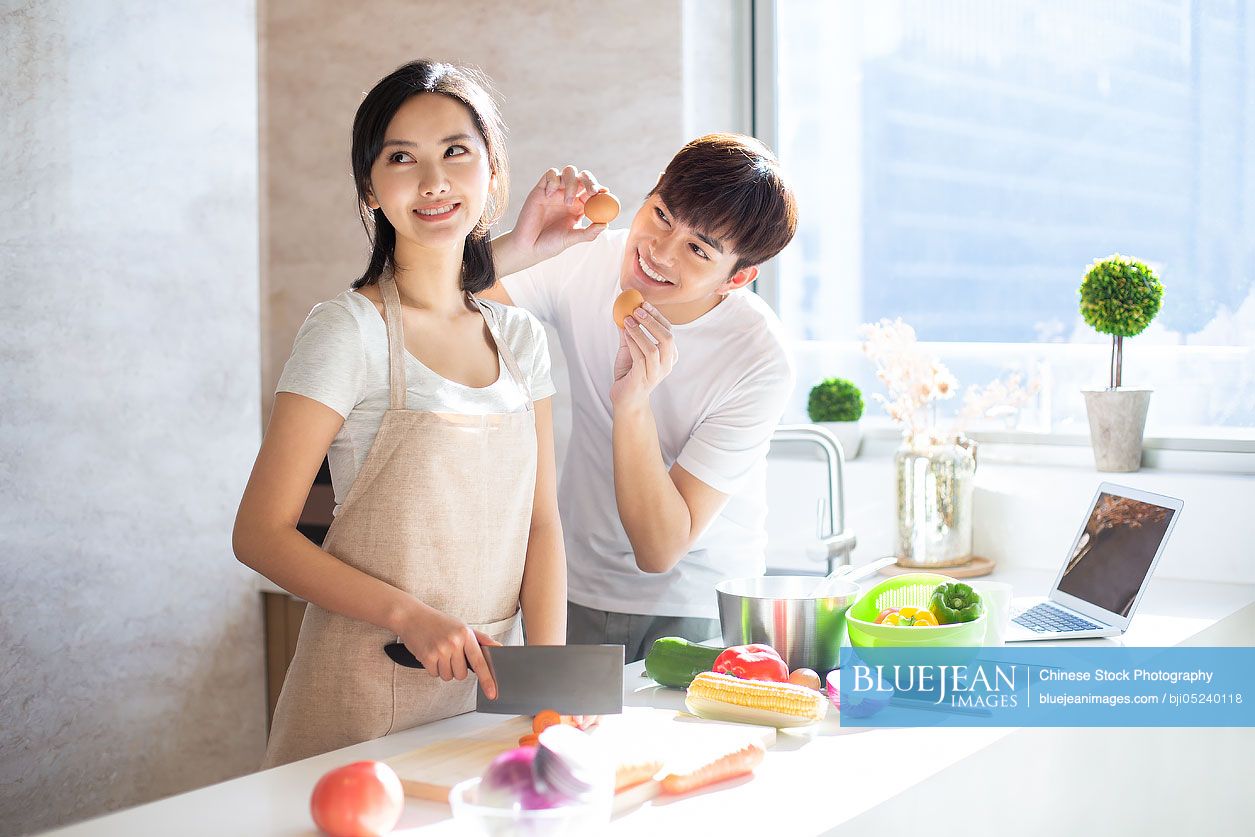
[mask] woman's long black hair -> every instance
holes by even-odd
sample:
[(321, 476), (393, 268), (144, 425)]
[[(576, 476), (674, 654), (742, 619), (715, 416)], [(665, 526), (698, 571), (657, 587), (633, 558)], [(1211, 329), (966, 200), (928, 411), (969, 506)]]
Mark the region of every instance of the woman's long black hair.
[(490, 190), (482, 216), (465, 241), (461, 280), (462, 290), (472, 294), (484, 291), (496, 283), (488, 228), (500, 217), (508, 201), (508, 172), (504, 142), (504, 127), (486, 77), (474, 69), (450, 64), (420, 60), (403, 65), (378, 82), (366, 96), (356, 112), (352, 132), (351, 159), (361, 218), (372, 246), (370, 259), (364, 273), (352, 285), (354, 289), (373, 284), (395, 270), (396, 231), (381, 209), (370, 210), (367, 201), (371, 193), (371, 168), (381, 152), (388, 125), (402, 105), (414, 95), (434, 93), (454, 98), (469, 110), (485, 144), (491, 171), (495, 176), (495, 186)]

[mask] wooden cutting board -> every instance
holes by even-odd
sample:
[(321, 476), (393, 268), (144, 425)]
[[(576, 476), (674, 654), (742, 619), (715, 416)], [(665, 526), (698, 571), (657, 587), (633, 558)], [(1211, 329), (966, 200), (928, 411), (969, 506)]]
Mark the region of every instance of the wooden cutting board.
[[(775, 728), (707, 721), (677, 711), (645, 707), (624, 707), (623, 714), (603, 716), (601, 724), (590, 734), (608, 747), (619, 763), (629, 763), (646, 758), (658, 758), (671, 765), (710, 758), (735, 750), (753, 739), (769, 749), (776, 741)], [(496, 756), (517, 746), (519, 737), (531, 731), (531, 717), (518, 716), (462, 737), (437, 742), (387, 760), (400, 777), (406, 796), (447, 803), (450, 790), (456, 783), (481, 775)]]

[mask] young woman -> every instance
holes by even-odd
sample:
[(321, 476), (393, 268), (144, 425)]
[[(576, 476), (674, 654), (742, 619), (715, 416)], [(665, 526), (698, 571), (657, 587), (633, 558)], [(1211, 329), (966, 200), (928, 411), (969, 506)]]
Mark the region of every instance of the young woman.
[[(565, 643), (565, 557), (556, 500), (550, 397), (554, 393), (544, 330), (526, 311), (472, 297), (495, 282), (488, 228), (506, 206), (507, 176), (502, 124), (490, 95), (474, 70), (424, 61), (404, 65), (376, 84), (359, 107), (352, 130), (352, 166), (363, 217), (373, 248), (368, 267), (351, 289), (315, 307), (300, 330), (280, 380), (271, 419), (238, 513), (233, 540), (237, 558), (309, 603), (272, 725), (265, 766), (274, 766), (470, 710), (474, 704), (474, 672), (490, 698), (496, 691), (480, 647), (521, 641), (519, 609), (529, 644)], [(325, 455), (329, 460), (337, 509), (322, 550), (312, 545), (295, 528), (304, 500)], [(426, 669), (399, 668), (382, 649), (399, 637)]]

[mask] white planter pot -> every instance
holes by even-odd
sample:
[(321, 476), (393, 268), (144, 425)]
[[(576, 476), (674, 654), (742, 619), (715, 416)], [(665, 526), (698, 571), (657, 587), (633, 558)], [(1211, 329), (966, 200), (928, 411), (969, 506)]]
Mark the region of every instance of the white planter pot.
[(818, 425), (832, 433), (840, 442), (846, 460), (855, 459), (858, 455), (861, 447), (862, 435), (859, 421), (850, 421), (848, 422), (819, 422)]
[(1152, 391), (1147, 389), (1118, 388), (1103, 390), (1082, 390), (1085, 399), (1096, 469), (1105, 472), (1130, 472), (1140, 470), (1144, 428)]

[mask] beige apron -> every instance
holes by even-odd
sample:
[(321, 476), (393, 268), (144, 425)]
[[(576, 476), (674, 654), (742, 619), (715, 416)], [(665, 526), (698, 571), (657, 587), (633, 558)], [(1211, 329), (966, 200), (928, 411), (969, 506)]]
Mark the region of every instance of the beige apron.
[[(402, 590), (506, 644), (520, 644), (519, 598), (529, 532), (536, 471), (535, 415), (526, 379), (493, 325), (492, 311), (477, 300), (506, 369), (527, 395), (526, 411), (478, 416), (407, 410), (401, 307), (395, 281), (381, 280), (390, 365), (390, 404), (366, 460), (324, 541), (324, 549), (344, 562)], [(422, 670), (398, 666), (385, 655), (383, 646), (397, 638), (387, 630), (308, 604), (295, 651), (278, 701), (263, 767), (280, 765), (474, 709), (476, 677), (446, 682)]]

